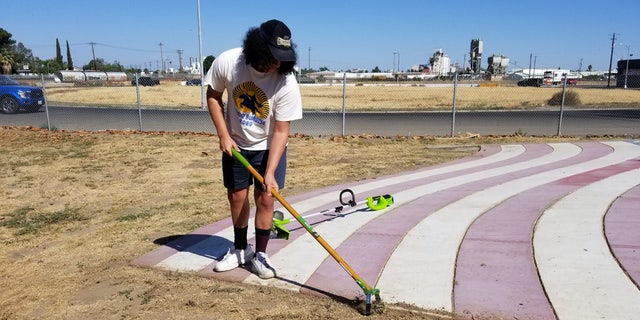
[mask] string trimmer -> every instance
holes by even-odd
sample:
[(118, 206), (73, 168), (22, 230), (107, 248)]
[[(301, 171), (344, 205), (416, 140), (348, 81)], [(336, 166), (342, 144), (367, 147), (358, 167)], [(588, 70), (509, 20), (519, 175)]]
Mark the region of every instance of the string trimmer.
[[(375, 299), (381, 303), (380, 293), (379, 289), (374, 288), (368, 285), (355, 271), (305, 220), (274, 188), (271, 193), (291, 214), (320, 244), (334, 259), (354, 280), (361, 288), (365, 295), (366, 301), (365, 314), (370, 316), (372, 307), (372, 296), (375, 296)], [(231, 150), (234, 157), (241, 162), (260, 183), (264, 184), (264, 179), (242, 155), (236, 150), (232, 148)]]
[[(355, 202), (355, 196), (352, 190), (348, 189), (345, 189), (340, 192), (339, 201), (341, 205), (331, 209), (327, 209), (314, 213), (303, 215), (301, 216), (306, 219), (314, 216), (323, 215), (344, 216), (340, 213), (347, 207), (353, 208), (365, 203), (370, 210), (375, 211), (384, 209), (393, 203), (393, 197), (388, 194), (381, 196), (376, 196), (368, 197), (365, 201)], [(284, 214), (280, 211), (276, 210), (274, 213), (272, 228), (272, 233), (275, 234), (275, 238), (288, 240), (291, 232), (284, 226), (290, 223), (291, 219), (285, 219)], [(346, 200), (344, 198), (345, 193), (350, 195), (350, 199)]]

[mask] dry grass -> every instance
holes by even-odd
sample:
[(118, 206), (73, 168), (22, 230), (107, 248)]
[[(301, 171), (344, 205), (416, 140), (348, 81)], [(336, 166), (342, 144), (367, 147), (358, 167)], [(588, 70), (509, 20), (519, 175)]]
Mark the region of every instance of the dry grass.
[[(450, 109), (453, 104), (453, 87), (433, 87), (422, 85), (346, 86), (346, 109), (352, 111), (440, 110)], [(518, 87), (511, 85), (502, 84), (497, 86), (459, 87), (456, 94), (458, 110), (542, 108), (548, 107), (548, 101), (555, 93), (560, 92), (561, 88)], [(47, 88), (47, 96), (51, 104), (130, 106), (137, 106), (136, 89), (132, 85), (119, 87), (69, 87)], [(146, 106), (160, 106), (174, 108), (196, 108), (201, 106), (201, 87), (182, 86), (172, 81), (165, 81), (159, 86), (140, 88), (141, 105)], [(640, 100), (640, 90), (628, 90), (616, 88), (609, 89), (582, 87), (575, 87), (570, 90), (580, 97), (582, 104), (575, 107), (595, 107), (610, 106), (637, 107)], [(343, 106), (343, 85), (307, 86), (300, 86), (305, 110), (332, 111), (341, 111)]]
[[(139, 268), (129, 264), (131, 260), (156, 248), (155, 239), (188, 233), (199, 227), (227, 217), (226, 194), (221, 184), (219, 153), (215, 136), (195, 134), (113, 132), (92, 133), (84, 132), (45, 131), (40, 129), (0, 127), (0, 183), (3, 187), (3, 198), (0, 213), (0, 277), (2, 284), (0, 295), (0, 319), (277, 319), (341, 319), (358, 317), (355, 304), (308, 296), (288, 291), (201, 278), (194, 275)], [(291, 138), (286, 196), (318, 188), (431, 165), (476, 153), (479, 144), (496, 144), (510, 142), (538, 142), (535, 138), (469, 138), (438, 139), (426, 137), (400, 137), (388, 138), (365, 136), (338, 138), (313, 138), (301, 136)], [(435, 319), (421, 310), (401, 305), (388, 307), (383, 315), (373, 315), (370, 319)]]

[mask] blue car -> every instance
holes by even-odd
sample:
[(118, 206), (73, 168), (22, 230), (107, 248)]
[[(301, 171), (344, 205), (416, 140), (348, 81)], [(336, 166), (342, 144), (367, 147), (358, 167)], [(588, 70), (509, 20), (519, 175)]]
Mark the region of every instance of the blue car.
[(44, 104), (44, 95), (42, 89), (38, 87), (28, 86), (22, 85), (5, 75), (0, 75), (0, 111), (8, 114), (15, 113), (22, 109), (31, 112), (37, 112)]

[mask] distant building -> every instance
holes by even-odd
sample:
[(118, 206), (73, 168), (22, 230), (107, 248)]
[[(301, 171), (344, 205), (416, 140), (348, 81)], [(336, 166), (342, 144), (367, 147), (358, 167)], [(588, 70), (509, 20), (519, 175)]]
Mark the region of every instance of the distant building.
[(483, 41), (479, 39), (472, 39), (470, 45), (470, 55), (469, 53), (470, 61), (471, 71), (476, 74), (482, 71), (481, 65), (481, 61), (483, 50)]
[(451, 72), (450, 61), (449, 56), (444, 53), (441, 49), (437, 49), (429, 60), (430, 71), (432, 75), (440, 76), (447, 75)]
[(488, 61), (488, 66), (487, 71), (491, 73), (493, 75), (501, 75), (506, 73), (508, 65), (509, 65), (509, 58), (505, 57), (506, 56), (499, 55), (499, 56), (494, 54), (486, 60)]

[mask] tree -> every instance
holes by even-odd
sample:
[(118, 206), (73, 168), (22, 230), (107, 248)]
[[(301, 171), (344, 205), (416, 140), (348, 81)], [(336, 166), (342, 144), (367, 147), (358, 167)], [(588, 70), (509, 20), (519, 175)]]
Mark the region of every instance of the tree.
[(378, 73), (381, 72), (378, 66), (377, 66), (370, 72), (374, 73)]
[(103, 70), (103, 65), (104, 67), (105, 63), (104, 59), (100, 58), (96, 58), (98, 59), (93, 59), (89, 61), (89, 63), (83, 66), (82, 69), (85, 70)]
[(23, 43), (19, 42), (18, 43), (11, 46), (11, 52), (13, 53), (15, 62), (17, 64), (31, 64), (33, 61), (33, 54), (31, 50), (25, 47)]
[(1, 47), (0, 52), (0, 73), (5, 74), (10, 74), (12, 71), (12, 66), (14, 62), (13, 55), (6, 49)]
[(56, 60), (52, 58), (52, 59), (43, 60), (39, 58), (36, 57), (33, 62), (33, 64), (32, 71), (36, 73), (50, 74), (60, 70), (65, 69), (61, 66), (60, 66)]
[(592, 71), (592, 65), (588, 65), (587, 69), (589, 72)]
[(35, 59), (31, 50), (25, 47), (23, 43), (11, 39), (13, 35), (4, 29), (0, 28), (0, 62), (0, 73), (16, 73), (16, 66), (19, 66), (19, 70), (23, 68), (23, 66), (28, 66), (28, 69), (32, 70), (36, 69)]
[[(94, 60), (91, 60), (88, 64), (83, 66), (83, 70), (97, 70), (108, 72), (118, 72), (125, 71), (125, 67), (117, 61), (115, 61), (112, 63), (106, 63), (103, 58), (98, 58)], [(95, 65), (95, 69), (94, 68)]]
[(11, 74), (15, 61), (13, 53), (11, 50), (11, 45), (15, 44), (15, 40), (11, 39), (12, 34), (0, 27), (0, 73), (7, 74)]
[(63, 65), (63, 58), (61, 52), (61, 50), (58, 38), (56, 38), (56, 55), (55, 59), (58, 65), (62, 67)]
[(66, 43), (67, 55), (67, 69), (69, 70), (73, 70), (74, 68), (72, 59), (69, 44), (67, 39)]
[(8, 48), (16, 42), (15, 40), (11, 39), (12, 35), (12, 34), (2, 28), (0, 28), (0, 49), (3, 48)]

